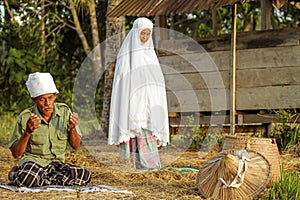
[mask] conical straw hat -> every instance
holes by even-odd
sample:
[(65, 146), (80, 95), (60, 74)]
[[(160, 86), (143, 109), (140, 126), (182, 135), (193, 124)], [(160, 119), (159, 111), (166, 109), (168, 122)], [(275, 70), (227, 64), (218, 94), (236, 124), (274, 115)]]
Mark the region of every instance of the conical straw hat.
[[(221, 152), (209, 159), (203, 166), (198, 173), (196, 183), (197, 181), (197, 186), (203, 196), (207, 198), (219, 200), (248, 199), (252, 199), (265, 189), (271, 177), (271, 166), (267, 159), (262, 155), (255, 151), (237, 150), (230, 150)], [(237, 176), (238, 173), (241, 176)]]

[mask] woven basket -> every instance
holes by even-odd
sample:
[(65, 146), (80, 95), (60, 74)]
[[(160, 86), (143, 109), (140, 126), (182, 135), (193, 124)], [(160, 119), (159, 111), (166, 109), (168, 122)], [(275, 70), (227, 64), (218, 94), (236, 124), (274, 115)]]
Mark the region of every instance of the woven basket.
[(268, 160), (271, 165), (272, 173), (272, 177), (271, 181), (276, 182), (281, 176), (281, 161), (280, 156), (276, 142), (276, 140), (272, 138), (257, 138), (253, 137), (237, 136), (226, 136), (223, 143), (222, 150), (238, 150), (242, 149), (251, 150), (261, 153)]

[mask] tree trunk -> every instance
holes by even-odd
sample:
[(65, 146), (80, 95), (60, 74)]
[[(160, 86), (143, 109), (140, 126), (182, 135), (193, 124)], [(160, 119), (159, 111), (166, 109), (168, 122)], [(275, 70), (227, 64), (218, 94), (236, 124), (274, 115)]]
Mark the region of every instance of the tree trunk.
[(99, 45), (100, 42), (98, 41), (100, 40), (98, 30), (98, 26), (96, 12), (96, 7), (95, 2), (94, 0), (90, 0), (89, 3), (90, 18), (91, 22), (92, 31), (93, 47), (94, 48), (98, 45)]
[[(105, 63), (106, 69), (104, 75), (104, 97), (103, 101), (102, 120), (102, 126), (103, 132), (107, 134), (108, 133), (109, 121), (110, 104), (112, 88), (114, 72), (115, 65), (115, 61), (118, 50), (120, 47), (122, 40), (122, 32), (124, 21), (124, 17), (107, 17), (106, 26), (106, 36), (107, 40), (106, 45), (106, 58)], [(109, 0), (108, 3), (108, 7), (107, 12), (108, 12), (115, 6), (119, 3), (119, 0)]]
[(104, 69), (102, 61), (102, 55), (101, 51), (99, 34), (97, 18), (96, 11), (96, 7), (95, 0), (90, 0), (88, 3), (90, 15), (91, 27), (92, 36), (93, 44), (93, 55), (92, 53), (94, 65), (95, 66), (97, 67), (93, 70), (95, 70), (95, 74), (96, 78), (97, 78), (102, 75), (102, 72), (104, 72)]
[(84, 50), (87, 56), (90, 52), (90, 48), (86, 38), (82, 30), (78, 17), (77, 13), (73, 0), (69, 0), (70, 7), (72, 14), (75, 26), (75, 29), (82, 43)]
[(42, 7), (41, 10), (42, 8), (41, 25), (41, 45), (42, 59), (44, 64), (45, 64), (46, 56), (46, 51), (45, 46), (46, 40), (45, 25), (45, 18), (44, 20), (45, 14), (45, 0), (42, 0), (41, 3)]

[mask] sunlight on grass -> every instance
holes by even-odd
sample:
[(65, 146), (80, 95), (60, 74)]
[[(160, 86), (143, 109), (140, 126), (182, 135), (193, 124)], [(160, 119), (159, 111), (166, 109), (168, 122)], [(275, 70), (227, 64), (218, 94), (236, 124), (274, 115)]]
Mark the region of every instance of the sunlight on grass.
[(0, 135), (0, 145), (2, 145), (3, 146), (8, 144), (10, 137), (11, 133), (12, 134), (17, 117), (17, 116), (13, 115), (15, 114), (9, 113), (4, 113), (0, 115), (0, 130), (1, 134)]
[(290, 173), (282, 173), (281, 178), (278, 182), (274, 183), (270, 189), (269, 194), (269, 200), (275, 200), (279, 199), (284, 200), (290, 200), (294, 199), (295, 200), (299, 200), (300, 198), (300, 176), (299, 172), (294, 172)]

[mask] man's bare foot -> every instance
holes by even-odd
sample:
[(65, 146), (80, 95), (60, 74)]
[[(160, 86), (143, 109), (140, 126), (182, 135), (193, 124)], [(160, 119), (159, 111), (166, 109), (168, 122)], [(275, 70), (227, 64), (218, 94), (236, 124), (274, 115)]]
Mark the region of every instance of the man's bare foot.
[(8, 178), (10, 182), (11, 181), (13, 180), (13, 176), (16, 171), (17, 171), (18, 167), (17, 166), (13, 166), (12, 168), (11, 166), (11, 169), (8, 174)]

